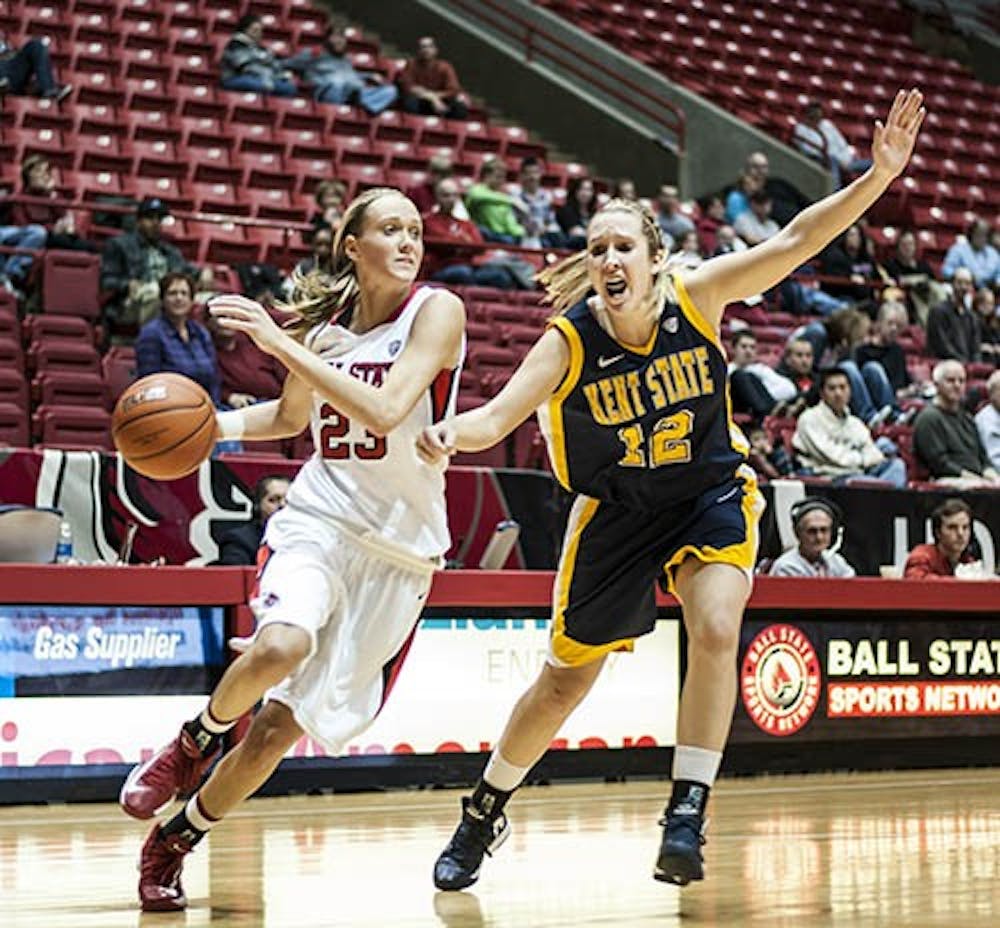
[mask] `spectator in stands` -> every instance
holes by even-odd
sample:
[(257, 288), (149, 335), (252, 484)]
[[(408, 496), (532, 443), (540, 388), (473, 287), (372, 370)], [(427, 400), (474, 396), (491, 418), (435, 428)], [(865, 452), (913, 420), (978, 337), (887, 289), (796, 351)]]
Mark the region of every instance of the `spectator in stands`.
[(471, 218), (487, 241), (508, 244), (519, 244), (525, 233), (525, 229), (517, 219), (517, 210), (520, 204), (502, 188), (506, 178), (506, 169), (502, 159), (490, 157), (482, 162), (479, 182), (471, 186), (465, 195), (465, 203)]
[(935, 540), (933, 544), (926, 543), (915, 546), (910, 552), (905, 563), (903, 574), (905, 580), (956, 576), (956, 565), (975, 562), (976, 558), (970, 547), (972, 536), (972, 510), (961, 498), (951, 498), (938, 505), (931, 514), (932, 530)]
[(836, 126), (828, 119), (824, 118), (822, 105), (814, 100), (805, 107), (802, 120), (794, 127), (792, 141), (799, 150), (808, 157), (825, 165), (830, 169), (836, 188), (843, 186), (843, 175), (864, 172), (873, 166), (870, 159), (859, 158), (854, 147), (848, 143)]
[(568, 183), (565, 203), (556, 210), (557, 221), (567, 238), (568, 247), (572, 249), (582, 249), (586, 247), (586, 231), (595, 210), (595, 192), (593, 181), (586, 177), (572, 177)]
[(525, 230), (525, 235), (521, 243), (527, 247), (566, 248), (566, 238), (559, 226), (556, 216), (551, 193), (540, 185), (544, 170), (541, 163), (536, 157), (528, 157), (522, 161), (518, 183), (511, 188), (512, 195), (520, 204), (520, 210)]
[(67, 84), (58, 84), (54, 78), (48, 45), (42, 39), (32, 38), (19, 49), (15, 49), (4, 40), (0, 40), (0, 100), (4, 94), (26, 95), (31, 86), (40, 98), (61, 101), (72, 92), (72, 86)]
[(760, 182), (762, 190), (772, 198), (772, 216), (779, 226), (784, 226), (801, 211), (811, 203), (795, 186), (785, 179), (771, 176), (768, 157), (763, 151), (756, 151), (748, 155), (745, 162), (744, 171), (754, 176)]
[(333, 269), (332, 247), (335, 235), (334, 231), (329, 225), (321, 224), (315, 226), (313, 232), (306, 238), (312, 249), (312, 254), (304, 258), (296, 265), (295, 272), (301, 276), (315, 270), (330, 274)]
[(824, 275), (841, 278), (840, 282), (823, 282), (822, 287), (825, 292), (833, 296), (859, 303), (871, 301), (875, 295), (873, 284), (881, 282), (874, 256), (874, 248), (859, 224), (854, 224), (846, 230), (840, 239), (821, 253), (821, 270)]
[(444, 178), (438, 182), (436, 190), (436, 208), (423, 216), (426, 243), (423, 274), (433, 280), (454, 285), (474, 285), (509, 289), (515, 286), (515, 280), (503, 264), (491, 262), (487, 253), (481, 250), (460, 250), (437, 244), (435, 240), (470, 245), (485, 245), (483, 235), (473, 222), (454, 216), (455, 205), (460, 201), (458, 186), (454, 179)]
[(827, 368), (820, 373), (820, 402), (804, 411), (799, 417), (792, 441), (805, 473), (830, 477), (842, 482), (857, 478), (883, 480), (898, 488), (905, 487), (907, 480), (905, 464), (895, 453), (895, 447), (888, 439), (880, 438), (876, 443), (864, 422), (849, 412), (850, 382), (846, 373), (838, 368)]
[(329, 179), (321, 182), (315, 187), (314, 196), (318, 209), (311, 219), (314, 226), (325, 226), (336, 232), (342, 219), (345, 203), (347, 187), (341, 180)]
[(256, 564), (258, 554), (266, 524), (270, 517), (285, 506), (285, 500), (290, 483), (289, 477), (281, 475), (267, 475), (258, 480), (253, 493), (253, 507), (251, 519), (248, 523), (230, 531), (222, 538), (219, 548), (219, 556), (214, 564), (222, 566), (252, 566)]
[(135, 230), (109, 239), (105, 244), (102, 256), (99, 287), (113, 296), (104, 309), (110, 321), (122, 326), (142, 326), (160, 312), (160, 282), (166, 273), (179, 271), (193, 276), (195, 269), (187, 263), (177, 248), (161, 238), (162, 221), (169, 213), (169, 209), (160, 198), (148, 197), (141, 201), (137, 209)]
[[(436, 202), (435, 189), (439, 181), (453, 176), (454, 170), (452, 159), (447, 153), (439, 152), (429, 159), (427, 168), (428, 176), (425, 182), (408, 190), (407, 195), (414, 203), (422, 215), (434, 210)], [(468, 220), (470, 218), (464, 203), (461, 199), (456, 203), (453, 214), (457, 218)]]
[(671, 255), (671, 260), (676, 261), (679, 266), (691, 268), (696, 267), (702, 263), (703, 259), (700, 248), (697, 232), (693, 230), (684, 235), (675, 245)]
[[(38, 224), (20, 225), (14, 223), (10, 215), (10, 205), (4, 196), (0, 196), (0, 246), (15, 249), (41, 249), (45, 247), (47, 232), (44, 226)], [(12, 293), (18, 299), (22, 298), (34, 256), (30, 254), (16, 253), (10, 254), (0, 252), (0, 288)]]
[(438, 48), (434, 37), (426, 36), (418, 40), (416, 56), (408, 61), (397, 76), (396, 80), (402, 95), (402, 106), (405, 111), (462, 120), (468, 117), (467, 98), (460, 84), (453, 66), (448, 62), (438, 57)]
[(208, 312), (205, 317), (205, 325), (211, 337), (215, 352), (220, 384), (220, 397), (223, 404), (231, 408), (243, 408), (259, 402), (279, 398), (288, 372), (275, 357), (261, 351), (245, 333), (238, 333), (219, 324), (217, 317)]
[(200, 384), (218, 407), (221, 400), (219, 367), (212, 339), (206, 328), (191, 318), (194, 305), (195, 282), (183, 273), (172, 272), (166, 274), (159, 283), (162, 306), (162, 313), (142, 327), (135, 344), (137, 375), (141, 377), (160, 372), (170, 372), (183, 375)]
[(856, 370), (870, 394), (873, 407), (877, 409), (889, 405), (898, 412), (898, 400), (917, 394), (918, 388), (913, 383), (907, 368), (905, 355), (897, 340), (907, 323), (906, 307), (901, 302), (885, 301), (880, 307), (876, 322), (867, 340), (855, 346), (850, 363)]
[(918, 257), (917, 238), (915, 231), (907, 229), (900, 233), (893, 256), (886, 261), (885, 270), (891, 282), (905, 289), (907, 297), (907, 304), (912, 311), (912, 320), (925, 328), (930, 307), (944, 299), (944, 295), (931, 267), (923, 258)]
[(978, 411), (974, 417), (981, 444), (985, 452), (990, 465), (994, 471), (1000, 472), (1000, 370), (994, 370), (987, 381), (988, 402)]
[(824, 368), (834, 366), (843, 360), (852, 357), (855, 347), (867, 340), (871, 327), (871, 319), (864, 313), (851, 307), (837, 310), (820, 320), (815, 320), (797, 329), (793, 334), (812, 343), (816, 368)]
[(745, 169), (738, 178), (734, 187), (728, 192), (725, 202), (725, 222), (734, 225), (737, 218), (743, 213), (750, 209), (750, 197), (761, 190), (762, 184), (760, 178), (755, 174)]
[(808, 339), (793, 335), (788, 341), (781, 361), (776, 368), (776, 372), (793, 382), (797, 389), (796, 399), (811, 405), (818, 400), (818, 388), (815, 377), (815, 355), (813, 345)]
[(358, 72), (347, 54), (348, 37), (343, 26), (334, 24), (329, 26), (325, 34), (322, 46), (317, 50), (305, 50), (281, 63), (284, 67), (300, 75), (306, 85), (312, 88), (315, 100), (322, 102), (337, 104), (358, 104), (370, 114), (377, 115), (393, 104), (400, 93), (395, 84), (386, 82), (382, 74), (376, 71)]
[(234, 32), (223, 50), (221, 61), (221, 85), (225, 90), (248, 91), (284, 97), (295, 96), (298, 88), (284, 60), (277, 58), (273, 52), (262, 44), (264, 26), (261, 17), (255, 14), (246, 14), (237, 21)]
[(838, 521), (837, 510), (826, 501), (818, 497), (808, 497), (792, 507), (793, 528), (798, 544), (784, 553), (775, 560), (768, 573), (772, 576), (815, 577), (832, 577), (847, 578), (856, 576), (855, 570), (838, 551), (831, 549), (839, 546), (839, 538), (835, 546), (833, 536), (834, 526)]
[(981, 333), (981, 357), (983, 361), (995, 364), (1000, 364), (1000, 311), (997, 306), (994, 291), (985, 287), (978, 290), (973, 299), (973, 309), (980, 321)]
[(775, 446), (767, 430), (760, 425), (750, 427), (746, 434), (750, 445), (749, 462), (757, 473), (771, 479), (792, 475), (794, 468), (786, 450), (782, 444)]
[[(77, 235), (74, 214), (65, 207), (42, 203), (15, 203), (12, 210), (12, 217), (16, 225), (26, 226), (34, 223), (45, 227), (48, 233), (45, 247), (52, 249), (89, 251), (96, 253), (101, 249)], [(49, 160), (43, 154), (33, 153), (24, 158), (21, 164), (22, 193), (27, 196), (49, 199), (59, 199), (56, 183)]]
[(629, 177), (622, 177), (615, 182), (612, 188), (611, 194), (612, 198), (622, 199), (634, 202), (637, 202), (639, 198), (634, 180)]
[(980, 319), (973, 308), (974, 288), (973, 273), (967, 268), (961, 267), (956, 270), (952, 279), (952, 294), (950, 298), (932, 309), (928, 317), (926, 350), (933, 358), (952, 359), (966, 363), (979, 361), (981, 357), (982, 333)]
[(698, 201), (701, 214), (696, 224), (701, 251), (706, 254), (714, 254), (718, 246), (718, 231), (725, 225), (729, 225), (726, 220), (725, 202), (719, 194), (714, 194)]
[(681, 211), (677, 187), (669, 184), (665, 184), (660, 187), (656, 202), (657, 210), (656, 214), (657, 222), (664, 240), (664, 246), (669, 248), (685, 234), (695, 230), (694, 222)]
[(772, 202), (771, 197), (761, 189), (750, 196), (750, 208), (742, 212), (737, 218), (733, 226), (735, 232), (747, 245), (752, 246), (759, 244), (777, 234), (781, 229), (771, 216)]
[(963, 405), (966, 383), (966, 373), (962, 364), (954, 360), (944, 360), (935, 365), (932, 376), (937, 392), (933, 402), (920, 411), (914, 422), (914, 451), (934, 480), (960, 486), (994, 486), (1000, 483), (1000, 475), (990, 462), (979, 437), (975, 420)]
[(945, 257), (941, 270), (944, 280), (951, 280), (959, 268), (969, 269), (976, 287), (991, 287), (1000, 284), (1000, 253), (989, 241), (990, 229), (988, 224), (981, 219), (975, 219), (969, 225), (965, 236), (959, 236), (949, 249)]
[(769, 415), (783, 415), (796, 398), (798, 392), (795, 384), (789, 379), (763, 363), (757, 360), (757, 340), (752, 331), (745, 329), (735, 333), (732, 338), (732, 359), (729, 365), (730, 384), (733, 409), (737, 412), (750, 414), (757, 421)]
[[(711, 254), (712, 257), (746, 250), (748, 246), (736, 233), (733, 227), (726, 224), (719, 226), (715, 233), (715, 247)], [(703, 242), (699, 237), (699, 245)]]

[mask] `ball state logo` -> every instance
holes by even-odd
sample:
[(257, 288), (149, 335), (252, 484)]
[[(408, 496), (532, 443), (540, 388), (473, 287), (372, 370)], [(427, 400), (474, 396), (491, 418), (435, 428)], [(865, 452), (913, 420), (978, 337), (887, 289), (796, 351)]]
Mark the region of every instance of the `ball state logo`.
[(741, 667), (741, 694), (746, 712), (757, 726), (768, 734), (781, 737), (791, 735), (800, 730), (811, 718), (818, 704), (821, 681), (818, 658), (810, 640), (794, 625), (776, 624), (765, 628), (752, 640), (745, 653)]

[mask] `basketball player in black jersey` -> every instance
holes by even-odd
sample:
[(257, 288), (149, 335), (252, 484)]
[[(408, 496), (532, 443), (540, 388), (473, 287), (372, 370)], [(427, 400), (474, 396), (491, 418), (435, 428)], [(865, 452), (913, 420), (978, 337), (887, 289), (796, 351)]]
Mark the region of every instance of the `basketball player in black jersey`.
[(734, 711), (739, 628), (751, 585), (761, 501), (751, 469), (746, 465), (747, 443), (732, 421), (720, 327), (725, 305), (772, 288), (864, 214), (907, 165), (924, 113), (920, 92), (898, 93), (884, 126), (876, 122), (872, 146), (873, 167), (852, 184), (808, 208), (772, 239), (744, 252), (725, 255), (681, 273), (669, 273), (657, 227), (649, 211), (630, 201), (612, 200), (590, 221), (586, 252), (567, 259), (541, 275), (551, 300), (559, 312), (501, 393), (485, 405), (425, 430), (417, 447), (426, 458), (489, 448), (538, 409), (556, 477), (577, 496), (570, 516), (555, 584), (549, 657), (537, 680), (519, 700), (472, 796), (463, 799), (462, 822), (435, 865), (434, 880), (439, 889), (462, 889), (477, 880), (484, 854), (491, 853), (510, 832), (503, 806), (593, 684), (609, 651), (630, 649), (635, 638), (652, 630), (655, 619), (654, 581), (663, 577), (682, 603), (688, 642), (687, 673), (680, 697), (672, 792), (662, 822), (663, 836), (653, 876), (680, 885), (703, 878), (702, 835), (707, 800), (718, 770)]

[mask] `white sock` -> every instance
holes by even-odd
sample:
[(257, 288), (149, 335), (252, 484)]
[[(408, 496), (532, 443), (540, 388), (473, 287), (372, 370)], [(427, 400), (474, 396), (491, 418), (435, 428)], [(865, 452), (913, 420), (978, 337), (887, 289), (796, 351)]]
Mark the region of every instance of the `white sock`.
[(492, 753), (483, 774), (483, 780), (490, 786), (497, 790), (504, 792), (512, 792), (520, 785), (530, 768), (526, 767), (519, 767), (511, 764), (502, 757), (498, 746)]
[(672, 774), (672, 778), (675, 782), (679, 780), (693, 781), (711, 787), (716, 779), (722, 756), (722, 751), (714, 751), (694, 746), (684, 745), (676, 745), (674, 751)]
[(199, 717), (199, 721), (203, 728), (212, 734), (222, 734), (230, 730), (236, 724), (236, 720), (228, 722), (221, 722), (214, 717), (211, 712), (210, 707), (207, 706), (202, 712)]
[(193, 827), (202, 832), (206, 832), (221, 820), (207, 817), (199, 805), (197, 793), (188, 800), (185, 806), (185, 815)]

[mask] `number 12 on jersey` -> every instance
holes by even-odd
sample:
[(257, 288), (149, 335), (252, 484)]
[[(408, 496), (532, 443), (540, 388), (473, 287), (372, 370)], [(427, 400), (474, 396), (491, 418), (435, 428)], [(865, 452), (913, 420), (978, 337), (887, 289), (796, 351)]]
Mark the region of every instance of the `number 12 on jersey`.
[(625, 446), (625, 453), (617, 463), (624, 467), (657, 468), (664, 465), (689, 462), (691, 458), (691, 441), (686, 437), (692, 433), (694, 414), (689, 410), (682, 411), (659, 419), (655, 424), (650, 435), (646, 436), (640, 423), (618, 429), (618, 436)]
[(328, 403), (324, 403), (320, 411), (320, 418), (324, 421), (320, 430), (320, 454), (324, 460), (346, 460), (353, 456), (356, 460), (378, 460), (384, 458), (387, 452), (386, 438), (377, 436), (366, 430), (364, 442), (344, 441), (350, 430), (350, 419), (340, 413)]

